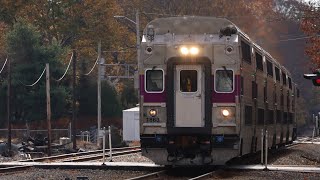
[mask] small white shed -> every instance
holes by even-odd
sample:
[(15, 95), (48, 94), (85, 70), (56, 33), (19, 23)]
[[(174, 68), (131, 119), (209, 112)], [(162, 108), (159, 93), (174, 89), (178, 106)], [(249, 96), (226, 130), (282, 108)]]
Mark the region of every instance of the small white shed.
[(123, 140), (126, 141), (140, 141), (140, 134), (139, 115), (139, 107), (134, 107), (134, 108), (123, 110)]

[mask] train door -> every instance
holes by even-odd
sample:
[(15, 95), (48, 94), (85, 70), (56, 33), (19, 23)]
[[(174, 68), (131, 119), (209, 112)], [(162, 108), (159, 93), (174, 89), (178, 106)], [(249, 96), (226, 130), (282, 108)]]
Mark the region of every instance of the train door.
[(204, 84), (204, 73), (201, 65), (176, 65), (174, 73), (174, 78), (175, 76), (174, 82), (176, 82), (174, 86), (174, 90), (175, 118), (175, 127), (204, 127), (204, 95), (205, 97), (204, 89), (205, 91)]

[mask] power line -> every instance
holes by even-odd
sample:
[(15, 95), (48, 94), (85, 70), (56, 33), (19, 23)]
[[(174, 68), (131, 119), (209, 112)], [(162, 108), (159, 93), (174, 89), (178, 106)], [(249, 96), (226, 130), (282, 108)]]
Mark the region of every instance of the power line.
[(314, 37), (319, 37), (320, 35), (315, 35), (317, 36), (308, 36), (304, 37), (294, 38), (289, 39), (279, 40), (280, 42), (289, 41), (299, 40), (304, 39), (308, 39)]
[(19, 80), (19, 81), (22, 85), (31, 87), (37, 84), (40, 80), (44, 73), (46, 69), (45, 67), (42, 73), (38, 79), (38, 80), (34, 82), (35, 83), (28, 85), (29, 84), (25, 84)]
[(7, 57), (1, 70), (0, 69), (0, 74), (1, 74), (7, 62), (8, 58), (9, 57)]
[(93, 70), (95, 67), (99, 59), (99, 57), (98, 55), (96, 62), (95, 61), (94, 65), (91, 70), (87, 73), (84, 75), (89, 75)]
[(58, 82), (60, 81), (64, 78), (67, 73), (70, 66), (71, 62), (73, 58), (73, 52), (69, 61), (69, 63), (66, 69), (66, 70), (62, 76), (62, 77), (57, 80), (54, 80)]

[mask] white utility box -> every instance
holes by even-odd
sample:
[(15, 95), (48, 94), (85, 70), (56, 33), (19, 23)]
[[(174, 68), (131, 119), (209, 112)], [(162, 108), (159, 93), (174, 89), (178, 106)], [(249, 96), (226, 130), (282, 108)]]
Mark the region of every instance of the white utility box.
[(134, 107), (134, 108), (123, 110), (123, 140), (126, 141), (140, 141), (140, 134), (139, 115), (139, 107)]

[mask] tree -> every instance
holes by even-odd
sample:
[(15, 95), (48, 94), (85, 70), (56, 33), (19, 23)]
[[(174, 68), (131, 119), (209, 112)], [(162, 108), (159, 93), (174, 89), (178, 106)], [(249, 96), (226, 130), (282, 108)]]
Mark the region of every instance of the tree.
[[(31, 83), (35, 81), (43, 71), (46, 63), (50, 63), (51, 87), (52, 118), (55, 119), (65, 115), (68, 111), (67, 109), (70, 97), (69, 88), (67, 87), (60, 86), (52, 80), (56, 77), (60, 77), (63, 72), (61, 63), (59, 60), (66, 50), (56, 43), (45, 45), (41, 43), (41, 37), (34, 27), (24, 22), (19, 22), (14, 25), (12, 30), (6, 35), (7, 51), (10, 55), (12, 71), (12, 90), (13, 94), (12, 101), (12, 116), (13, 120), (18, 121), (25, 122), (45, 119), (46, 115), (46, 90), (45, 81), (43, 77), (35, 86), (29, 87), (22, 85)], [(7, 84), (1, 87), (1, 92), (6, 92)], [(1, 108), (5, 109), (6, 105), (5, 103), (1, 103)], [(5, 99), (5, 93), (3, 93), (1, 98)], [(2, 111), (1, 116), (5, 116)]]
[(313, 70), (317, 68), (320, 68), (320, 17), (320, 2), (316, 3), (316, 2), (312, 3), (308, 3), (310, 4), (302, 6), (303, 17), (301, 21), (301, 28), (305, 33), (306, 35), (310, 37), (307, 41), (306, 53), (310, 58), (315, 66), (314, 65)]

